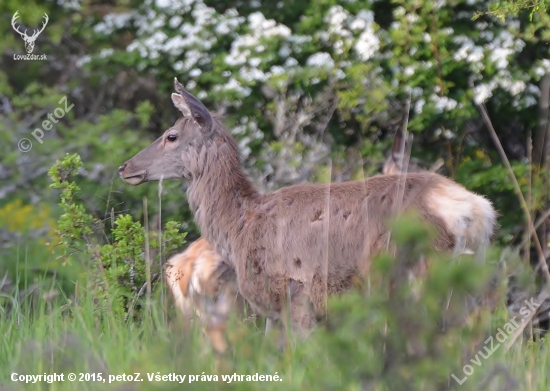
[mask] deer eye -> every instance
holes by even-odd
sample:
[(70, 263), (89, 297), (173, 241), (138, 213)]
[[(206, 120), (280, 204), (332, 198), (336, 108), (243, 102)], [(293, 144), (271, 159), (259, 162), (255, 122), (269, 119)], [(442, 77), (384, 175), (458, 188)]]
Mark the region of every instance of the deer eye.
[(177, 136), (172, 134), (173, 135), (168, 135), (167, 138), (168, 141), (173, 142), (177, 140)]

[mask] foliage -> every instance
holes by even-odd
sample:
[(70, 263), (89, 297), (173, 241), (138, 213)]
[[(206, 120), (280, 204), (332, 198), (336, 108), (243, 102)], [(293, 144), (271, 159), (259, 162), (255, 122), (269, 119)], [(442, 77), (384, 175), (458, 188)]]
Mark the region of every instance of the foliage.
[(91, 243), (91, 236), (93, 233), (93, 229), (89, 224), (96, 223), (95, 219), (86, 212), (84, 205), (76, 203), (74, 199), (75, 194), (80, 190), (76, 183), (69, 181), (70, 177), (75, 175), (82, 165), (80, 156), (76, 155), (66, 155), (62, 161), (58, 161), (49, 171), (49, 175), (53, 183), (51, 187), (62, 190), (60, 206), (64, 212), (61, 216), (58, 223), (59, 233), (61, 240), (60, 245), (64, 248), (66, 252), (74, 248), (80, 240)]
[[(20, 198), (28, 203), (54, 203), (51, 193), (45, 192), (45, 170), (64, 152), (78, 152), (85, 160), (81, 184), (85, 204), (98, 216), (110, 219), (110, 209), (136, 210), (145, 196), (154, 197), (155, 191), (151, 185), (130, 189), (115, 177), (117, 167), (173, 123), (177, 114), (169, 99), (174, 75), (209, 107), (223, 115), (233, 135), (238, 139), (247, 167), (261, 190), (273, 190), (283, 185), (324, 177), (337, 182), (378, 173), (394, 132), (409, 117), (409, 128), (415, 135), (412, 155), (430, 164), (443, 157), (445, 173), (470, 187), (469, 178), (476, 177), (474, 191), (493, 197), (498, 210), (505, 211), (517, 200), (506, 183), (504, 170), (473, 101), (485, 102), (509, 158), (527, 181), (528, 135), (534, 136), (544, 119), (537, 107), (541, 94), (540, 80), (550, 69), (548, 46), (550, 19), (544, 12), (536, 12), (532, 19), (514, 12), (503, 22), (487, 13), (472, 21), (472, 16), (494, 4), (481, 0), (467, 3), (449, 0), (434, 3), (411, 0), (381, 1), (360, 0), (343, 2), (330, 0), (282, 1), (273, 5), (251, 1), (192, 0), (180, 3), (161, 0), (140, 2), (122, 0), (98, 6), (68, 1), (58, 7), (42, 2), (3, 2), (0, 9), (7, 16), (19, 10), (25, 24), (38, 23), (45, 11), (51, 20), (39, 39), (35, 50), (56, 56), (56, 62), (21, 62), (2, 58), (0, 89), (4, 101), (0, 126), (0, 176), (10, 185), (0, 185), (0, 203)], [(163, 215), (166, 220), (183, 217), (186, 230), (198, 236), (177, 185), (167, 183), (163, 192)], [(65, 96), (75, 107), (48, 132), (41, 145), (30, 134)], [(498, 236), (503, 243), (524, 229), (521, 213), (504, 216)], [(24, 47), (7, 22), (0, 27), (0, 46), (12, 53), (20, 53)], [(33, 141), (33, 149), (25, 154), (14, 148), (23, 136)], [(535, 192), (532, 209), (542, 210), (546, 201), (544, 192)], [(529, 6), (520, 2), (508, 2), (511, 7)], [(404, 111), (410, 98), (410, 114)]]
[[(242, 390), (364, 389), (383, 390), (442, 390), (459, 389), (451, 375), (456, 373), (461, 380), (463, 364), (472, 364), (488, 336), (494, 336), (509, 320), (504, 308), (506, 284), (495, 261), (482, 265), (467, 255), (454, 260), (429, 251), (430, 232), (413, 215), (392, 224), (394, 242), (389, 251), (373, 260), (369, 279), (357, 282), (351, 292), (330, 298), (326, 318), (308, 338), (286, 346), (284, 353), (278, 349), (277, 333), (265, 336), (255, 323), (232, 318), (227, 329), (232, 352), (219, 356), (212, 352), (198, 322), (188, 323), (163, 312), (168, 298), (157, 293), (152, 296), (150, 311), (143, 314), (139, 322), (129, 319), (130, 325), (124, 323), (120, 314), (103, 305), (98, 298), (94, 280), (83, 282), (75, 299), (62, 297), (57, 307), (41, 300), (33, 313), (21, 302), (13, 315), (21, 319), (17, 327), (7, 317), (0, 317), (0, 331), (4, 337), (0, 350), (0, 384), (14, 373), (100, 373), (104, 376), (140, 373), (144, 382), (117, 381), (111, 384), (89, 380), (78, 383), (82, 389), (118, 389), (124, 384), (132, 384), (135, 389), (181, 389), (179, 382), (149, 382), (147, 374), (197, 375), (197, 382), (186, 385), (193, 389), (210, 389), (214, 386)], [(541, 346), (533, 343), (517, 344), (506, 354), (503, 346), (475, 367), (475, 373), (459, 388), (464, 390), (501, 389), (528, 381), (532, 390), (546, 390), (548, 354), (545, 341)], [(280, 374), (282, 382), (223, 382), (222, 375)], [(136, 224), (129, 217), (119, 218), (119, 227), (127, 230), (114, 235), (120, 241), (142, 237)], [(422, 261), (422, 253), (429, 267), (411, 279), (409, 272)], [(111, 250), (110, 254), (131, 251), (127, 243)], [(117, 297), (120, 288), (113, 285), (107, 288), (109, 297)], [(56, 383), (57, 389), (72, 389), (72, 383), (66, 381)], [(24, 388), (22, 383), (9, 383), (12, 389)], [(492, 252), (488, 260), (498, 259), (499, 253)], [(490, 283), (494, 277), (503, 282), (495, 286)], [(218, 380), (200, 380), (203, 374)], [(488, 292), (494, 301), (482, 300)]]
[(49, 171), (53, 188), (61, 190), (61, 201), (59, 205), (64, 213), (60, 217), (58, 224), (58, 234), (61, 239), (59, 245), (62, 249), (63, 265), (74, 258), (76, 252), (81, 259), (90, 258), (94, 272), (90, 276), (96, 283), (94, 290), (98, 298), (118, 313), (132, 314), (136, 305), (136, 301), (144, 296), (147, 286), (156, 283), (162, 274), (162, 267), (160, 263), (147, 258), (143, 251), (147, 240), (148, 247), (144, 250), (149, 253), (158, 254), (159, 262), (163, 252), (168, 253), (180, 248), (185, 242), (186, 233), (179, 233), (179, 224), (173, 221), (167, 223), (161, 238), (156, 232), (147, 232), (139, 222), (135, 222), (130, 215), (119, 215), (114, 222), (114, 226), (111, 232), (112, 242), (100, 245), (96, 233), (103, 228), (101, 222), (88, 213), (84, 205), (76, 201), (75, 197), (80, 189), (76, 183), (71, 180), (83, 166), (80, 156), (76, 154), (71, 155), (67, 154), (62, 160), (57, 162)]
[[(208, 106), (224, 114), (233, 135), (239, 140), (248, 166), (261, 189), (269, 190), (319, 175), (319, 167), (332, 165), (331, 180), (346, 180), (361, 169), (370, 175), (379, 167), (394, 130), (409, 116), (409, 129), (416, 134), (413, 155), (430, 163), (443, 156), (447, 175), (461, 179), (476, 175), (478, 169), (499, 171), (500, 178), (504, 169), (486, 133), (473, 100), (485, 102), (509, 157), (520, 166), (527, 157), (526, 137), (538, 124), (537, 102), (541, 92), (538, 83), (550, 67), (547, 43), (550, 19), (540, 11), (531, 20), (513, 12), (504, 23), (488, 14), (472, 22), (472, 16), (492, 4), (481, 0), (467, 3), (450, 0), (435, 3), (400, 0), (392, 2), (309, 0), (301, 3), (281, 1), (278, 7), (247, 1), (194, 0), (181, 3), (151, 0), (141, 3), (121, 1), (98, 12), (86, 4), (65, 3), (54, 11), (46, 3), (19, 9), (30, 21), (39, 20), (44, 11), (52, 15), (38, 47), (45, 52), (56, 52), (55, 42), (86, 41), (86, 51), (70, 47), (66, 49), (75, 59), (66, 68), (75, 77), (65, 84), (25, 83), (12, 63), (2, 78), (6, 97), (18, 93), (4, 122), (6, 144), (1, 143), (11, 180), (42, 184), (40, 176), (21, 175), (20, 153), (8, 147), (25, 135), (18, 124), (25, 123), (30, 113), (50, 112), (64, 94), (76, 107), (47, 136), (48, 149), (36, 145), (42, 158), (33, 155), (33, 167), (43, 166), (68, 149), (90, 158), (88, 185), (84, 192), (118, 204), (122, 184), (111, 176), (116, 167), (146, 144), (147, 130), (157, 134), (172, 123), (177, 112), (170, 107), (169, 95), (175, 75)], [(493, 181), (484, 181), (475, 189), (483, 194), (502, 194), (496, 201), (498, 210), (507, 210), (515, 195)], [(190, 215), (172, 195), (167, 191), (164, 216)], [(136, 208), (151, 187), (124, 191), (127, 207)], [(520, 214), (504, 219), (502, 239), (524, 225)], [(13, 51), (21, 51), (21, 42), (7, 33), (3, 45)], [(480, 150), (484, 156), (483, 166), (462, 165), (461, 161), (477, 161)], [(18, 5), (9, 1), (3, 5), (5, 13), (14, 13)], [(403, 112), (410, 96), (412, 112)], [(542, 199), (535, 199), (533, 209), (541, 208)], [(65, 20), (69, 28), (61, 28), (57, 20)], [(23, 69), (26, 73), (37, 75), (36, 69)], [(30, 193), (23, 191), (16, 195), (27, 198)], [(510, 6), (523, 7), (519, 2), (510, 2)], [(98, 212), (104, 206), (93, 200), (96, 205)], [(36, 120), (25, 128), (32, 131)]]
[[(535, 13), (544, 13), (547, 9), (550, 3), (546, 0), (514, 0), (510, 1), (502, 1), (489, 4), (486, 14), (491, 14), (503, 20), (510, 16), (517, 16), (521, 11), (529, 10), (531, 20)], [(485, 13), (480, 11), (473, 16), (477, 18)]]
[[(492, 267), (480, 265), (467, 256), (459, 261), (431, 253), (428, 246), (430, 235), (429, 230), (421, 224), (417, 216), (409, 216), (392, 223), (392, 235), (397, 243), (395, 257), (385, 253), (373, 261), (367, 292), (358, 291), (333, 301), (326, 328), (320, 333), (318, 343), (328, 343), (327, 350), (331, 352), (329, 372), (339, 373), (342, 379), (356, 379), (350, 383), (358, 388), (381, 389), (435, 390), (448, 388), (454, 381), (449, 375), (462, 367), (461, 360), (468, 361), (477, 342), (492, 330), (486, 313), (490, 309), (485, 302), (476, 314), (467, 300), (469, 296), (480, 297), (487, 286)], [(417, 274), (411, 281), (410, 270), (421, 270), (422, 254), (427, 256), (427, 272)], [(465, 389), (477, 389), (476, 380), (470, 379), (470, 384), (464, 384)], [(336, 378), (328, 385), (328, 389), (338, 389)], [(495, 317), (494, 322), (507, 321)]]
[[(180, 115), (170, 102), (174, 75), (224, 120), (243, 152), (244, 164), (262, 191), (306, 180), (327, 182), (359, 179), (378, 173), (395, 132), (408, 118), (408, 128), (414, 135), (412, 155), (429, 165), (441, 158), (444, 162), (443, 173), (493, 201), (500, 216), (495, 242), (512, 247), (525, 235), (525, 221), (505, 170), (475, 104), (484, 103), (535, 217), (548, 207), (548, 158), (542, 157), (547, 118), (544, 81), (550, 72), (550, 16), (545, 12), (547, 1), (518, 1), (318, 0), (261, 2), (254, 0), (122, 0), (85, 2), (74, 0), (52, 2), (7, 0), (0, 3), (0, 49), (0, 177), (0, 333), (5, 336), (0, 345), (0, 385), (12, 372), (39, 373), (46, 371), (103, 371), (113, 374), (144, 372), (281, 373), (282, 384), (235, 383), (224, 386), (237, 389), (401, 389), (459, 388), (445, 380), (471, 358), (485, 338), (506, 322), (500, 285), (496, 312), (467, 313), (462, 298), (484, 290), (489, 271), (533, 284), (534, 274), (524, 277), (528, 256), (520, 261), (507, 250), (491, 257), (502, 261), (503, 270), (476, 264), (466, 257), (455, 261), (430, 257), (431, 270), (424, 280), (405, 283), (396, 292), (391, 285), (422, 244), (425, 233), (409, 223), (395, 229), (399, 244), (395, 255), (383, 255), (373, 263), (371, 277), (351, 293), (331, 299), (326, 323), (297, 348), (280, 354), (273, 338), (264, 338), (256, 326), (234, 321), (229, 330), (233, 348), (231, 357), (215, 357), (206, 350), (199, 328), (174, 322), (164, 310), (169, 303), (155, 284), (161, 273), (160, 260), (184, 243), (180, 229), (198, 237), (181, 184), (166, 181), (160, 189), (150, 184), (131, 188), (118, 179), (116, 168), (152, 141)], [(531, 390), (548, 390), (548, 342), (528, 341), (492, 356), (460, 389), (510, 389), (514, 379)], [(35, 54), (47, 54), (48, 61), (16, 61), (13, 56), (24, 53), (24, 43), (9, 23), (17, 9), (24, 26), (38, 26), (45, 12), (50, 22), (36, 42)], [(73, 107), (39, 141), (31, 135), (57, 107), (64, 96)], [(30, 152), (18, 150), (18, 141), (26, 137), (33, 143)], [(139, 223), (149, 217), (142, 200), (157, 200), (148, 203), (154, 228)], [(47, 169), (68, 153), (50, 172), (55, 186), (48, 188)], [(140, 388), (176, 388), (176, 384), (144, 384)], [(145, 257), (146, 237), (149, 241), (150, 275)], [(104, 389), (86, 381), (81, 388)], [(212, 388), (210, 383), (195, 383), (195, 388)], [(443, 307), (451, 287), (453, 300)], [(72, 389), (69, 382), (55, 387)], [(155, 227), (165, 226), (160, 236)]]

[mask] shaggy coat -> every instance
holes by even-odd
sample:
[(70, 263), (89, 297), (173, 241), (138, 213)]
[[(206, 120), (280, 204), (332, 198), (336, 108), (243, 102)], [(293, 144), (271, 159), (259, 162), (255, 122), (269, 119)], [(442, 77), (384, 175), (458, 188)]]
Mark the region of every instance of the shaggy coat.
[(415, 173), (404, 175), (377, 176), (362, 181), (328, 184), (301, 184), (283, 188), (270, 194), (260, 194), (244, 174), (237, 145), (221, 123), (213, 117), (200, 101), (190, 94), (176, 81), (176, 94), (172, 94), (173, 103), (184, 115), (156, 141), (118, 169), (123, 179), (134, 185), (148, 181), (172, 178), (186, 178), (189, 182), (188, 201), (203, 235), (219, 254), (235, 268), (240, 293), (256, 310), (273, 319), (281, 318), (286, 304), (290, 302), (290, 318), (298, 330), (310, 329), (316, 316), (321, 315), (328, 295), (348, 289), (354, 276), (368, 273), (370, 260), (386, 245), (388, 238), (387, 221), (406, 210), (416, 210), (423, 220), (436, 227), (438, 234), (433, 244), (438, 250), (461, 252), (466, 248), (478, 251), (487, 245), (492, 234), (495, 214), (490, 202), (446, 178), (432, 173)]
[(245, 303), (242, 297), (238, 292), (235, 270), (220, 257), (203, 237), (193, 243), (183, 252), (173, 255), (166, 263), (165, 276), (177, 306), (185, 317), (190, 317), (194, 311), (206, 327), (206, 331), (216, 351), (221, 352), (226, 351), (227, 343), (225, 337), (225, 330), (229, 314), (232, 309), (236, 309), (239, 314), (244, 314)]
[(177, 306), (184, 316), (190, 316), (193, 312), (203, 319), (213, 312), (221, 312), (225, 315), (225, 308), (232, 305), (236, 300), (242, 310), (242, 298), (238, 292), (235, 271), (212, 247), (203, 237), (189, 245), (185, 251), (175, 254), (166, 262), (165, 271), (166, 279)]

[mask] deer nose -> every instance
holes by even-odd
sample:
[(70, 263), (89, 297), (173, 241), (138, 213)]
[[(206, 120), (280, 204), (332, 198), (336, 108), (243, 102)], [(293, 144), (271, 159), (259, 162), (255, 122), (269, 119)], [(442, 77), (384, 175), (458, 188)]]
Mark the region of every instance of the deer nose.
[(125, 169), (127, 165), (127, 163), (123, 163), (118, 169), (119, 173), (122, 173)]

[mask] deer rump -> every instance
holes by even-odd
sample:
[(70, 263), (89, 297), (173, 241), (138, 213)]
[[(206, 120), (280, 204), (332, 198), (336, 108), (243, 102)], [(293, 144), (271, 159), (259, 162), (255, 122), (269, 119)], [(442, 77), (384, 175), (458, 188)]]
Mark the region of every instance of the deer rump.
[(200, 318), (206, 318), (205, 322), (211, 322), (213, 317), (226, 317), (231, 307), (237, 304), (237, 311), (241, 314), (244, 310), (244, 302), (238, 291), (235, 272), (210, 245), (203, 237), (190, 244), (185, 251), (175, 254), (165, 264), (165, 276), (177, 306), (184, 316), (192, 316), (193, 311)]
[[(437, 174), (419, 173), (405, 176), (394, 175), (373, 177), (364, 181), (337, 183), (328, 185), (304, 184), (288, 187), (257, 199), (257, 207), (250, 207), (241, 221), (235, 225), (237, 241), (232, 262), (240, 279), (239, 288), (256, 310), (276, 319), (287, 299), (283, 293), (289, 292), (291, 297), (308, 296), (316, 313), (321, 313), (327, 295), (349, 289), (354, 276), (368, 273), (370, 259), (386, 246), (388, 238), (387, 220), (403, 211), (413, 209), (426, 221), (436, 226), (439, 232), (433, 244), (436, 249), (447, 251), (457, 250), (456, 246), (476, 250), (488, 244), (494, 218), (491, 205), (487, 200), (466, 190), (459, 185)], [(216, 244), (217, 238), (206, 238)]]

